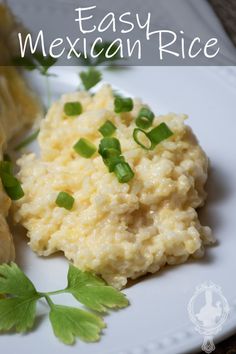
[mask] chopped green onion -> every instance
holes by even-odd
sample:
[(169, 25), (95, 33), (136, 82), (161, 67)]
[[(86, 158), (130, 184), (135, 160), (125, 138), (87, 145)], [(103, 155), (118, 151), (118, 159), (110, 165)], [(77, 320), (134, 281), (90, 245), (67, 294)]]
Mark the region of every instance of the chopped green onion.
[(69, 194), (65, 192), (60, 192), (57, 197), (56, 202), (56, 203), (59, 207), (67, 209), (67, 210), (71, 210), (73, 208), (74, 202), (75, 201), (73, 197)]
[[(151, 145), (152, 147), (150, 140), (148, 136), (148, 133), (147, 133), (143, 130), (139, 128), (135, 128), (133, 132), (133, 137), (136, 143), (142, 147), (143, 149), (147, 150), (151, 150)], [(145, 145), (140, 141), (139, 136), (141, 134), (143, 134), (145, 138), (146, 141), (147, 139), (147, 145)]]
[(20, 150), (28, 145), (32, 142), (38, 137), (40, 131), (39, 129), (37, 130), (21, 142), (13, 149), (16, 151)]
[(82, 112), (82, 106), (80, 102), (67, 102), (66, 104), (65, 102), (64, 109), (64, 113), (68, 116), (77, 116), (81, 114)]
[(120, 143), (118, 139), (113, 137), (106, 137), (102, 139), (99, 145), (99, 149), (98, 151), (100, 155), (104, 158), (109, 158), (112, 156), (117, 156), (121, 155), (121, 148)]
[(7, 194), (10, 198), (10, 199), (15, 201), (21, 199), (23, 196), (24, 198), (24, 192), (19, 181), (16, 178), (17, 183), (12, 187), (4, 187), (5, 190)]
[(114, 107), (115, 113), (129, 112), (132, 111), (133, 107), (133, 100), (130, 98), (124, 98), (120, 96), (116, 96), (114, 102)]
[(110, 158), (104, 159), (103, 158), (104, 163), (108, 168), (109, 172), (114, 172), (115, 167), (118, 163), (125, 162), (125, 160), (123, 156), (111, 156)]
[(149, 138), (152, 144), (152, 148), (150, 149), (154, 149), (159, 143), (173, 135), (173, 133), (166, 124), (164, 122), (159, 125), (151, 130), (148, 134), (148, 138)]
[(137, 117), (135, 122), (138, 127), (145, 130), (151, 127), (152, 124), (154, 119), (154, 115), (152, 111), (147, 108), (143, 107), (139, 112), (138, 117)]
[[(134, 129), (133, 135), (134, 141), (144, 149), (149, 150), (153, 150), (159, 143), (173, 135), (173, 133), (166, 124), (164, 122), (154, 128), (149, 132), (148, 133), (143, 130), (139, 128)], [(141, 133), (140, 132), (148, 139), (150, 143), (149, 146), (144, 145), (137, 136)]]
[(17, 185), (18, 184), (18, 180), (11, 174), (5, 172), (1, 172), (1, 177), (2, 183), (4, 187), (4, 188), (13, 187)]
[(117, 177), (119, 182), (121, 183), (125, 183), (129, 182), (134, 176), (134, 173), (128, 163), (124, 162), (122, 162), (115, 165), (114, 172)]
[(3, 161), (0, 161), (0, 176), (2, 173), (13, 174), (13, 166), (11, 162), (10, 161), (6, 161), (7, 160)]
[(116, 128), (114, 124), (109, 120), (108, 120), (99, 128), (99, 132), (105, 137), (108, 137), (112, 135), (115, 132)]
[(13, 200), (17, 200), (23, 197), (24, 196), (24, 192), (18, 179), (13, 176), (13, 166), (11, 162), (9, 161), (0, 161), (0, 175), (1, 181), (5, 191), (9, 197)]
[(81, 138), (73, 147), (76, 152), (81, 156), (85, 158), (89, 158), (96, 152), (96, 148), (94, 144), (91, 143), (91, 142), (84, 138)]

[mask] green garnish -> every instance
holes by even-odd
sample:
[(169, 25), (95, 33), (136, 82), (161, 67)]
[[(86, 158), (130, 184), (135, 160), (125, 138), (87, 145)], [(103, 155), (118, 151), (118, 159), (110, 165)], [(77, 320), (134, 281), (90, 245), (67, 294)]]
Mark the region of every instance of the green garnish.
[(37, 70), (44, 76), (52, 76), (48, 72), (51, 67), (58, 61), (54, 58), (50, 56), (45, 56), (41, 53), (40, 52), (36, 52), (29, 57), (14, 57), (12, 61), (14, 65), (23, 67), (27, 70), (31, 71), (33, 70)]
[(173, 133), (166, 124), (164, 122), (159, 125), (151, 130), (148, 134), (148, 136), (152, 144), (152, 149), (154, 149), (159, 143), (173, 135)]
[(119, 162), (121, 163), (116, 164), (114, 168), (114, 172), (117, 178), (120, 183), (126, 183), (130, 181), (134, 176), (134, 173), (128, 163), (124, 162)]
[(50, 56), (51, 55), (45, 56), (39, 52), (37, 52), (33, 54), (33, 57), (37, 64), (36, 68), (37, 68), (40, 73), (45, 76), (55, 76), (48, 72), (51, 67), (56, 64), (57, 60), (57, 59)]
[(109, 136), (113, 135), (114, 131), (115, 133), (116, 128), (114, 124), (109, 120), (108, 120), (99, 128), (99, 132), (105, 137), (109, 137)]
[(0, 300), (0, 330), (4, 332), (7, 331), (26, 332), (30, 330), (34, 327), (36, 319), (36, 307), (38, 300), (44, 299), (50, 308), (49, 317), (55, 336), (61, 341), (66, 344), (73, 344), (78, 336), (82, 341), (93, 342), (100, 339), (102, 329), (106, 326), (101, 317), (91, 312), (74, 307), (64, 306), (56, 304), (52, 301), (51, 296), (62, 293), (68, 293), (72, 294), (74, 298), (90, 309), (99, 312), (104, 312), (108, 309), (117, 309), (127, 307), (129, 303), (126, 297), (111, 286), (109, 286), (100, 278), (91, 273), (81, 271), (72, 265), (69, 266), (67, 279), (68, 283), (66, 288), (61, 290), (50, 292), (38, 292), (33, 284), (30, 280), (15, 263), (5, 264), (0, 266), (0, 294), (8, 296)]
[(4, 161), (0, 161), (0, 174), (5, 173), (12, 175), (13, 173), (13, 165), (11, 161), (7, 160), (2, 160)]
[(65, 102), (64, 109), (64, 113), (68, 116), (77, 116), (81, 114), (82, 112), (82, 106), (80, 102), (67, 102), (66, 104)]
[(18, 151), (25, 147), (35, 140), (36, 140), (39, 134), (40, 130), (39, 128), (38, 130), (37, 130), (30, 135), (25, 139), (18, 144), (14, 149), (16, 151)]
[[(141, 146), (143, 149), (147, 150), (151, 150), (152, 145), (151, 144), (150, 139), (148, 137), (148, 133), (146, 133), (143, 129), (137, 128), (135, 128), (133, 132), (133, 138), (137, 144)], [(144, 145), (143, 141), (142, 143), (139, 137), (142, 134), (146, 141), (145, 140), (146, 145)]]
[(128, 182), (133, 178), (134, 174), (128, 163), (125, 160), (123, 156), (121, 156), (121, 147), (120, 143), (118, 139), (113, 137), (106, 137), (102, 139), (100, 143), (98, 152), (102, 156), (104, 164), (108, 167), (109, 172), (114, 172), (120, 183), (124, 183)]
[(36, 65), (31, 58), (25, 57), (21, 58), (23, 57), (15, 57), (12, 59), (12, 63), (16, 66), (25, 67), (23, 68), (29, 71), (32, 71), (36, 69), (37, 67)]
[(143, 107), (139, 112), (138, 116), (135, 121), (136, 125), (140, 128), (145, 130), (151, 127), (152, 124), (154, 119), (154, 115), (152, 111), (147, 108)]
[(84, 71), (80, 72), (79, 76), (80, 76), (83, 86), (85, 90), (89, 90), (102, 80), (102, 76), (101, 72), (94, 68), (90, 68), (86, 71)]
[(117, 164), (123, 162), (125, 162), (125, 160), (123, 156), (111, 156), (110, 158), (104, 159), (103, 160), (104, 164), (108, 167), (109, 172), (114, 172), (114, 169)]
[(96, 148), (94, 144), (91, 143), (91, 142), (84, 138), (81, 138), (73, 147), (76, 152), (81, 156), (85, 158), (90, 158), (96, 152)]
[[(148, 133), (143, 130), (139, 128), (134, 129), (133, 135), (134, 141), (144, 149), (149, 150), (154, 150), (155, 147), (164, 140), (168, 138), (173, 135), (173, 133), (166, 124), (164, 122), (154, 128), (149, 132)], [(139, 136), (140, 133), (144, 134), (144, 135), (148, 141), (148, 145), (145, 145), (140, 141)]]
[(107, 159), (113, 156), (117, 156), (121, 155), (121, 148), (120, 143), (118, 139), (113, 137), (106, 137), (102, 139), (99, 145), (99, 149), (98, 151), (101, 156), (106, 159)]
[(21, 199), (23, 196), (24, 198), (24, 192), (19, 181), (16, 178), (15, 181), (15, 185), (11, 187), (4, 187), (5, 190), (10, 199), (15, 201)]
[(119, 113), (128, 112), (132, 111), (133, 107), (133, 100), (130, 98), (124, 98), (120, 96), (115, 96), (114, 103), (114, 107), (115, 113)]
[(74, 202), (75, 201), (73, 197), (69, 194), (65, 192), (60, 192), (57, 197), (56, 202), (56, 203), (59, 207), (67, 209), (67, 210), (71, 210), (73, 208)]
[(108, 308), (122, 308), (128, 306), (128, 301), (124, 295), (112, 287), (107, 285), (102, 279), (90, 272), (84, 272), (75, 267), (70, 265), (68, 276), (68, 285), (67, 290), (79, 301), (87, 307), (95, 311), (106, 313)]
[(21, 199), (24, 195), (24, 192), (18, 179), (14, 177), (13, 172), (13, 167), (11, 162), (7, 161), (1, 161), (0, 164), (0, 175), (1, 181), (5, 191), (11, 200), (17, 200)]

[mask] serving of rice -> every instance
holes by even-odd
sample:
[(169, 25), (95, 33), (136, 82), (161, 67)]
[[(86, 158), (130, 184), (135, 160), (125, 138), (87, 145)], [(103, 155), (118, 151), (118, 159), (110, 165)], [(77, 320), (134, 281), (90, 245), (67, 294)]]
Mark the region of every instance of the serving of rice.
[[(129, 277), (133, 279), (149, 272), (154, 273), (167, 263), (172, 265), (185, 262), (190, 256), (201, 257), (204, 253), (204, 246), (213, 242), (210, 227), (201, 226), (196, 209), (204, 204), (206, 197), (204, 189), (208, 174), (208, 159), (198, 143), (190, 128), (184, 124), (186, 116), (173, 114), (155, 117), (154, 127), (164, 121), (173, 132), (173, 136), (159, 144), (153, 151), (148, 151), (137, 145), (132, 136), (135, 125), (135, 118), (143, 104), (138, 100), (134, 100), (134, 110), (129, 113), (115, 114), (113, 93), (110, 86), (104, 85), (94, 96), (87, 92), (77, 92), (65, 95), (52, 106), (42, 123), (39, 137), (40, 157), (33, 154), (24, 155), (18, 162), (20, 169), (19, 175), (25, 194), (23, 198), (15, 203), (15, 220), (26, 227), (30, 247), (40, 255), (47, 256), (58, 251), (63, 251), (66, 257), (82, 270), (88, 270), (100, 275), (110, 284), (119, 289), (125, 286)], [(80, 156), (73, 150), (73, 145), (83, 136), (98, 147), (101, 137), (98, 128), (109, 119), (117, 128), (115, 135), (120, 141), (122, 153), (134, 172), (134, 178), (128, 183), (119, 183), (114, 173), (109, 172), (98, 152), (88, 160)], [(69, 193), (76, 199), (72, 211), (58, 207), (55, 202), (57, 195), (62, 191)], [(83, 108), (83, 113), (75, 118), (65, 116), (63, 109), (65, 102), (79, 101)]]

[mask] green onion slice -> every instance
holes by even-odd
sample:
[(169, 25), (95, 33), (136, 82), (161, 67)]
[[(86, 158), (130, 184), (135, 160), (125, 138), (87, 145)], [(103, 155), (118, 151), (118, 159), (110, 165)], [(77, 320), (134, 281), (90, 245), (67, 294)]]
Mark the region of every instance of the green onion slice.
[(66, 104), (65, 102), (64, 109), (64, 113), (68, 116), (77, 116), (81, 114), (82, 112), (82, 106), (80, 102), (67, 102)]
[(13, 176), (13, 167), (11, 162), (9, 161), (1, 161), (0, 164), (0, 175), (3, 187), (8, 196), (13, 200), (17, 200), (23, 197), (24, 196), (24, 192), (18, 179)]
[(65, 192), (60, 192), (57, 197), (56, 202), (56, 203), (59, 207), (64, 208), (68, 210), (71, 210), (73, 207), (75, 199), (69, 194)]
[(147, 108), (143, 107), (139, 112), (138, 116), (135, 121), (136, 125), (140, 128), (145, 130), (151, 127), (152, 124), (155, 116), (154, 115), (152, 111)]
[(8, 161), (4, 160), (6, 161), (0, 161), (0, 176), (3, 172), (9, 174), (11, 174), (12, 176), (13, 172), (13, 166), (11, 162), (12, 161)]
[(92, 156), (96, 151), (97, 150), (94, 144), (91, 143), (91, 142), (84, 138), (81, 138), (73, 147), (76, 152), (81, 156), (85, 158), (91, 158)]
[(104, 164), (108, 167), (109, 172), (114, 172), (115, 167), (118, 163), (125, 162), (125, 160), (123, 156), (111, 156), (110, 158), (104, 159), (103, 160)]
[(133, 100), (130, 98), (124, 98), (120, 96), (116, 96), (114, 102), (114, 107), (115, 113), (129, 112), (133, 110)]
[(99, 145), (99, 149), (98, 151), (101, 156), (106, 159), (107, 158), (109, 158), (113, 156), (117, 156), (121, 155), (121, 148), (120, 143), (118, 139), (113, 137), (106, 137), (102, 139)]
[(114, 170), (114, 172), (117, 178), (120, 183), (126, 183), (130, 181), (134, 176), (134, 173), (128, 163), (124, 162), (119, 162), (121, 163), (116, 164)]
[[(151, 150), (152, 145), (147, 133), (143, 130), (139, 128), (135, 128), (133, 132), (133, 137), (136, 143), (142, 147), (143, 149), (147, 150)], [(142, 141), (140, 140), (140, 136), (144, 136), (143, 137)]]
[(114, 124), (109, 120), (108, 120), (99, 128), (99, 132), (105, 137), (109, 137), (109, 136), (113, 135), (114, 131), (115, 133), (116, 128)]
[(4, 187), (5, 190), (7, 194), (10, 198), (10, 199), (15, 201), (21, 199), (23, 196), (24, 198), (24, 192), (19, 181), (17, 179), (17, 184), (15, 186), (11, 187)]
[[(136, 143), (146, 150), (153, 150), (159, 143), (173, 135), (173, 133), (166, 124), (164, 122), (154, 128), (149, 132), (148, 133), (143, 130), (139, 128), (135, 128), (133, 133), (133, 137)], [(140, 134), (143, 134), (144, 138), (149, 140), (149, 141), (146, 145), (139, 139)]]
[(159, 143), (173, 135), (173, 133), (166, 124), (164, 122), (154, 128), (147, 134), (152, 144), (152, 149), (151, 147), (152, 151)]
[(5, 172), (1, 172), (1, 177), (2, 183), (5, 188), (8, 187), (15, 187), (19, 182), (13, 175)]

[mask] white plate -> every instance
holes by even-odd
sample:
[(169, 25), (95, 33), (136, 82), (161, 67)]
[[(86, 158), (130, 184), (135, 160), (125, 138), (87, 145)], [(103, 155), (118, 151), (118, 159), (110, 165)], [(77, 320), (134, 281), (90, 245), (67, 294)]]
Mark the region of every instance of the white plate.
[[(165, 67), (137, 67), (113, 72), (104, 69), (104, 79), (135, 96), (142, 97), (153, 109), (157, 113), (166, 113), (170, 111), (190, 114), (189, 123), (199, 138), (201, 144), (210, 158), (212, 167), (208, 188), (209, 196), (207, 205), (201, 213), (203, 223), (211, 226), (218, 242), (216, 246), (208, 249), (205, 258), (197, 261), (192, 261), (180, 266), (166, 268), (155, 275), (145, 278), (124, 291), (131, 302), (131, 306), (106, 317), (107, 326), (100, 342), (95, 344), (86, 344), (79, 341), (72, 347), (62, 345), (53, 335), (46, 315), (47, 309), (42, 302), (39, 306), (40, 317), (34, 332), (24, 335), (11, 334), (0, 336), (0, 347), (2, 353), (47, 354), (55, 353), (60, 354), (78, 353), (87, 354), (167, 354), (174, 354), (200, 350), (202, 338), (195, 330), (188, 317), (187, 305), (194, 292), (196, 286), (209, 279), (221, 287), (231, 307), (230, 315), (220, 334), (222, 338), (232, 333), (236, 326), (236, 290), (234, 278), (236, 271), (235, 253), (236, 247), (236, 220), (235, 216), (236, 198), (236, 145), (235, 132), (236, 128), (235, 105), (236, 83), (232, 80), (235, 68)], [(17, 261), (40, 290), (50, 290), (62, 288), (66, 284), (67, 262), (61, 255), (46, 258), (38, 258), (28, 247), (26, 238), (16, 232), (15, 237), (17, 249)], [(75, 90), (78, 84), (77, 68), (55, 68), (59, 76), (52, 81), (52, 90), (57, 96), (67, 91)], [(32, 82), (43, 95), (44, 89), (43, 80), (33, 73)], [(54, 299), (62, 303), (73, 305), (75, 303), (69, 295), (61, 295)]]

